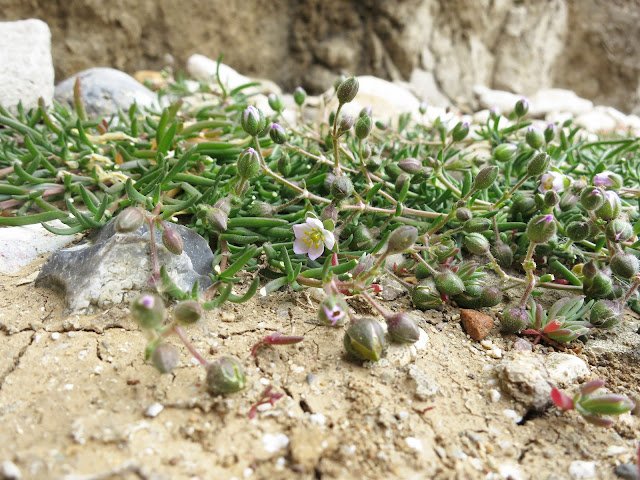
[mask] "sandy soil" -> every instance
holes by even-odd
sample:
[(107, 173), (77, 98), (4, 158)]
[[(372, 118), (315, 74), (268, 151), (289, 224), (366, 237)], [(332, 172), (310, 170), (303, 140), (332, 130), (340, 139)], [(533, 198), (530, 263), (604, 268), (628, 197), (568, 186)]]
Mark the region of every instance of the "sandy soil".
[[(32, 285), (43, 258), (13, 276), (4, 276), (0, 281), (0, 461), (11, 461), (20, 469), (23, 479), (322, 479), (482, 479), (580, 479), (580, 462), (595, 462), (597, 479), (615, 478), (613, 467), (631, 462), (640, 438), (639, 417), (625, 414), (608, 430), (585, 423), (575, 412), (561, 414), (553, 407), (541, 414), (528, 414), (517, 424), (508, 411), (522, 412), (520, 407), (496, 385), (495, 366), (505, 359), (496, 356), (496, 347), (507, 357), (516, 337), (502, 337), (495, 326), (489, 337), (493, 349), (487, 349), (463, 333), (456, 309), (416, 313), (429, 339), (422, 349), (395, 348), (388, 361), (363, 366), (346, 358), (342, 344), (343, 330), (313, 325), (315, 302), (304, 293), (281, 292), (237, 306), (226, 305), (221, 310), (208, 312), (205, 321), (188, 329), (197, 347), (209, 358), (232, 353), (243, 360), (250, 385), (244, 392), (214, 399), (204, 390), (204, 372), (182, 348), (181, 364), (172, 374), (161, 375), (143, 360), (144, 337), (121, 305), (93, 315), (63, 317), (63, 304), (55, 293)], [(640, 354), (623, 346), (608, 353), (579, 355), (591, 365), (593, 377), (605, 378), (614, 391), (639, 396)], [(255, 358), (248, 355), (253, 344), (273, 331), (306, 336), (300, 345), (261, 347)], [(272, 407), (261, 409), (252, 421), (247, 414), (267, 385), (286, 395)], [(393, 310), (411, 309), (406, 295), (385, 304)], [(156, 402), (165, 408), (153, 418), (144, 413)], [(537, 355), (546, 355), (550, 350), (539, 345)], [(354, 301), (355, 310), (365, 308)]]

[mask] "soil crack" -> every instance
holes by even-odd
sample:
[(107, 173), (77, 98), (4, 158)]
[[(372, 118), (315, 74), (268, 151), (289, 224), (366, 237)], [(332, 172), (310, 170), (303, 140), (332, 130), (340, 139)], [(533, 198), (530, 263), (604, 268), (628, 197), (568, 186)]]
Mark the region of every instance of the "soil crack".
[(34, 343), (36, 334), (34, 332), (30, 338), (29, 343), (23, 347), (18, 354), (13, 360), (13, 363), (2, 377), (0, 377), (0, 391), (2, 390), (5, 380), (8, 376), (16, 370), (22, 358), (26, 352), (29, 347)]

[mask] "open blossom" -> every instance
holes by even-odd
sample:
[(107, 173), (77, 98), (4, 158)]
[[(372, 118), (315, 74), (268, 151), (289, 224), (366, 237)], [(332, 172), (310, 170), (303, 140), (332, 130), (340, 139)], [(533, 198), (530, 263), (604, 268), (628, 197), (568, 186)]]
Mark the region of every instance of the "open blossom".
[(622, 187), (622, 177), (616, 173), (606, 170), (595, 175), (593, 179), (593, 184), (596, 186), (612, 188), (616, 189)]
[(323, 253), (325, 245), (328, 249), (332, 249), (335, 243), (335, 239), (333, 233), (325, 229), (321, 221), (315, 218), (309, 217), (305, 223), (293, 226), (293, 228), (296, 239), (293, 246), (294, 253), (299, 254), (308, 254), (311, 260), (315, 260)]
[(562, 174), (558, 172), (550, 171), (552, 172), (545, 173), (541, 175), (541, 183), (537, 190), (543, 193), (550, 190), (557, 191), (562, 191), (567, 185), (568, 181), (566, 177)]

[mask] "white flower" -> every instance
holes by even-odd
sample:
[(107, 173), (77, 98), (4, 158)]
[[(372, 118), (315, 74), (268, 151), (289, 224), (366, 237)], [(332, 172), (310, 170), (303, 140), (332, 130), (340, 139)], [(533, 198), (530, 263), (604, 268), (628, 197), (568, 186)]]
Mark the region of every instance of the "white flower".
[(293, 226), (293, 228), (296, 239), (293, 246), (294, 253), (299, 254), (308, 254), (310, 259), (314, 260), (323, 254), (325, 244), (328, 249), (332, 249), (335, 243), (335, 239), (333, 233), (325, 229), (321, 221), (315, 218), (308, 217), (305, 223)]
[(554, 171), (550, 171), (541, 175), (541, 183), (538, 188), (540, 192), (544, 193), (550, 190), (558, 191), (562, 191), (566, 187), (568, 183), (567, 178), (562, 174)]

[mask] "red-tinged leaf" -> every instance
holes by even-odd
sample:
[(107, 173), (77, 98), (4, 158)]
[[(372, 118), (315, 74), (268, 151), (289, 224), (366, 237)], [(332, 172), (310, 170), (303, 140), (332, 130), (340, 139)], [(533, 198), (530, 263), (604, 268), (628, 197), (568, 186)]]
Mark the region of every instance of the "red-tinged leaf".
[(551, 396), (554, 403), (557, 407), (563, 410), (570, 410), (574, 408), (573, 399), (567, 395), (556, 388), (552, 388), (551, 392)]
[(604, 427), (610, 427), (613, 425), (613, 421), (610, 419), (606, 417), (600, 417), (596, 415), (584, 415), (583, 418), (588, 422), (593, 424), (594, 425)]
[(553, 283), (554, 283), (562, 285), (568, 285), (569, 283), (569, 281), (563, 278), (558, 278), (553, 281)]
[(281, 332), (275, 332), (274, 334), (268, 335), (253, 346), (251, 352), (251, 356), (255, 356), (255, 353), (260, 345), (266, 344), (279, 345), (294, 344), (303, 341), (304, 337), (300, 336), (282, 336)]
[(338, 257), (337, 253), (333, 252), (331, 260), (332, 266), (336, 266), (339, 264)]
[(594, 392), (605, 385), (605, 381), (600, 379), (596, 379), (588, 382), (582, 385), (579, 392), (583, 395), (588, 395)]
[(374, 293), (379, 293), (382, 291), (382, 287), (378, 284), (373, 284), (368, 288)]
[(556, 319), (547, 324), (542, 330), (543, 333), (550, 333), (555, 331), (561, 328), (563, 323)]
[(279, 392), (275, 393), (272, 392), (272, 385), (268, 385), (262, 393), (258, 401), (251, 408), (249, 414), (249, 418), (252, 419), (254, 418), (258, 407), (263, 404), (270, 403), (273, 407), (274, 403), (285, 395)]

